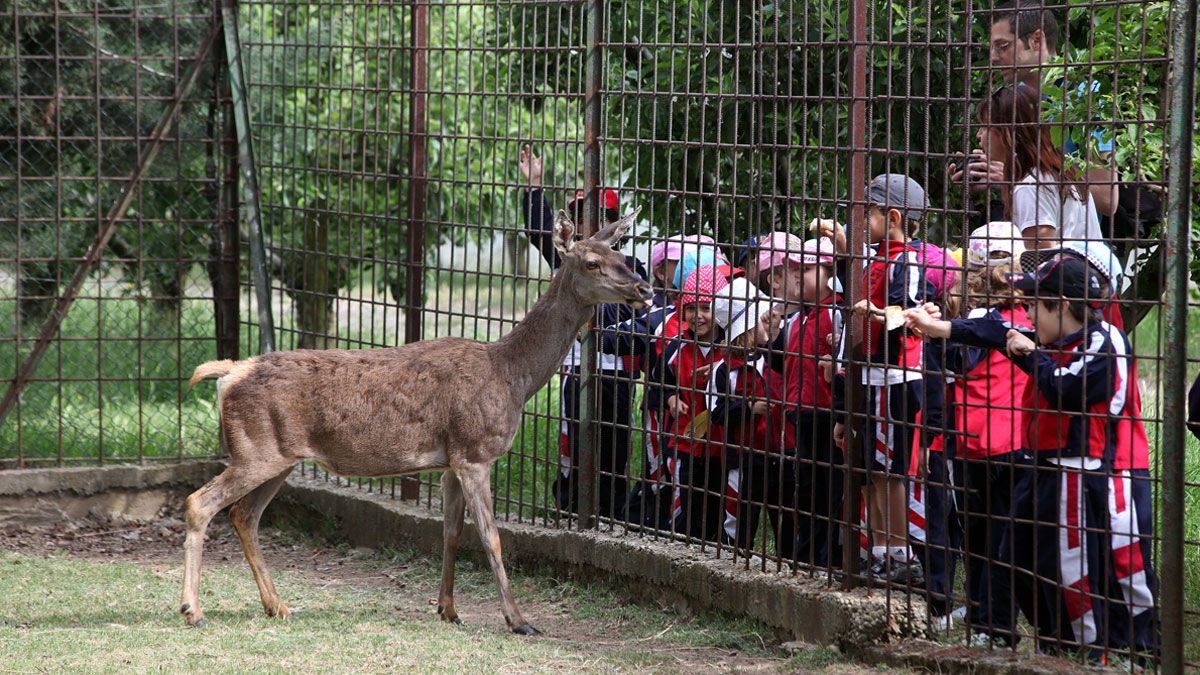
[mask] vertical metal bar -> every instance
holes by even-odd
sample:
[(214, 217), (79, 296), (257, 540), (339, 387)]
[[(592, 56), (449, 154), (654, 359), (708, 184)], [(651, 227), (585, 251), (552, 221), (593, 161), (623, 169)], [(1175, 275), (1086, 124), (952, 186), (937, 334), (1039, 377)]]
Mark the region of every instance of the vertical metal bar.
[[(602, 115), (601, 96), (603, 57), (601, 45), (603, 38), (603, 0), (589, 0), (586, 45), (586, 78), (584, 136), (584, 185), (585, 199), (583, 212), (582, 235), (590, 237), (598, 230), (600, 209), (599, 195), (601, 155), (599, 142)], [(578, 525), (582, 530), (596, 527), (596, 499), (597, 477), (595, 465), (595, 450), (598, 442), (599, 428), (594, 418), (598, 405), (598, 345), (591, 331), (586, 331), (582, 348), (583, 362), (581, 370), (580, 388), (578, 462)]]
[[(851, 58), (849, 62), (851, 89), (850, 95), (849, 136), (851, 152), (849, 165), (850, 227), (847, 232), (850, 257), (848, 277), (848, 305), (852, 306), (865, 297), (864, 276), (858, 271), (859, 259), (864, 244), (869, 239), (865, 208), (866, 166), (866, 87), (867, 63), (866, 0), (851, 0)], [(862, 453), (857, 450), (862, 441), (866, 419), (854, 414), (863, 410), (864, 398), (861, 375), (862, 366), (856, 359), (863, 347), (862, 321), (850, 320), (846, 353), (851, 359), (846, 368), (846, 399), (852, 414), (847, 421), (843, 455), (846, 466), (843, 505), (843, 554), (842, 567), (845, 572), (845, 586), (852, 589), (857, 583), (856, 575), (850, 573), (857, 563), (857, 533), (863, 470)]]
[[(220, 199), (218, 231), (218, 244), (215, 281), (219, 282), (214, 291), (218, 359), (238, 359), (240, 355), (239, 333), (240, 329), (239, 254), (238, 199), (237, 194), (239, 169), (235, 121), (228, 78), (218, 75), (215, 96), (222, 105), (222, 131), (220, 145), (222, 159), (219, 191)], [(224, 67), (220, 70), (227, 70), (227, 58)]]
[(1169, 162), (1166, 246), (1166, 291), (1163, 308), (1167, 335), (1163, 376), (1162, 510), (1163, 543), (1160, 588), (1162, 639), (1162, 672), (1171, 674), (1184, 672), (1184, 644), (1185, 498), (1185, 396), (1187, 365), (1187, 316), (1192, 188), (1192, 150), (1195, 127), (1197, 0), (1173, 0), (1172, 5), (1172, 67), (1174, 83), (1171, 96), (1169, 131)]
[(261, 354), (275, 350), (275, 340), (270, 291), (270, 276), (266, 260), (261, 213), (260, 193), (254, 156), (250, 123), (249, 106), (241, 57), (237, 15), (237, 0), (223, 0), (221, 4), (231, 99), (238, 144), (238, 163), (241, 174), (246, 219), (249, 231), (251, 264), (259, 322), (259, 346)]
[[(426, 146), (427, 130), (428, 18), (428, 0), (413, 0), (411, 7), (410, 28), (411, 50), (410, 64), (409, 147), (407, 215), (407, 247), (405, 343), (419, 342), (423, 337), (423, 313), (424, 295), (427, 170), (427, 153)], [(419, 498), (419, 479), (406, 475), (401, 481), (401, 500), (415, 500)]]
[(56, 334), (77, 297), (84, 282), (98, 263), (130, 206), (138, 188), (142, 183), (159, 152), (163, 142), (183, 105), (184, 98), (210, 54), (218, 28), (214, 27), (203, 39), (188, 69), (179, 81), (170, 103), (151, 132), (148, 145), (137, 166), (123, 188), (121, 194), (102, 220), (96, 235), (67, 286), (62, 292), (51, 314), (46, 320), (31, 352), (19, 370), (0, 404), (0, 423), (2, 423), (19, 398), (23, 390), (44, 356), (52, 338)]

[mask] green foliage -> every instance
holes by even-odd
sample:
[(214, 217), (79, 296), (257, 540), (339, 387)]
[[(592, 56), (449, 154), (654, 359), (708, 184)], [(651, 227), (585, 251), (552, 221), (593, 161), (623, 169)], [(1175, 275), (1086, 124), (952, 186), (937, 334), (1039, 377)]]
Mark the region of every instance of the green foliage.
[[(0, 226), (0, 248), (30, 259), (22, 264), (18, 275), (23, 293), (51, 296), (74, 271), (74, 259), (82, 256), (139, 160), (148, 136), (160, 117), (186, 64), (175, 69), (170, 57), (189, 58), (210, 25), (201, 18), (172, 19), (173, 14), (202, 18), (212, 5), (198, 0), (173, 0), (147, 8), (113, 0), (19, 0), (20, 20), (0, 20), (0, 55), (11, 66), (0, 70), (0, 213), (15, 217), (17, 226)], [(209, 101), (212, 97), (213, 73), (207, 66), (199, 75), (172, 136), (149, 172), (110, 248), (109, 257), (122, 259), (103, 268), (139, 280), (133, 291), (145, 288), (158, 297), (180, 297), (180, 280), (193, 260), (206, 257), (209, 227), (215, 213), (215, 167), (210, 165), (213, 146), (203, 141), (212, 135)], [(23, 302), (22, 313), (35, 319), (46, 313), (45, 303)]]

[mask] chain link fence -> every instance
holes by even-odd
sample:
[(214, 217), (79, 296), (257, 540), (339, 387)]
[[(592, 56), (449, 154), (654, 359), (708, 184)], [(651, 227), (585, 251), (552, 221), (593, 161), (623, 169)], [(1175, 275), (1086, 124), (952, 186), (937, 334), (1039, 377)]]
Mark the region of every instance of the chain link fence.
[[(642, 215), (622, 250), (660, 293), (650, 310), (602, 305), (549, 384), (527, 403), (521, 429), (491, 476), (499, 518), (673, 541), (744, 568), (796, 574), (885, 595), (898, 611), (925, 611), (937, 640), (1046, 654), (1130, 671), (1200, 667), (1200, 447), (1185, 426), (1184, 390), (1197, 374), (1189, 310), (1197, 305), (1188, 231), (1200, 210), (1195, 188), (1195, 2), (931, 3), (831, 0), (803, 3), (581, 1), (316, 3), (245, 0), (237, 8), (242, 66), (228, 79), (222, 35), (180, 100), (192, 56), (234, 4), (64, 8), (24, 0), (0, 23), (10, 32), (0, 97), (5, 226), (0, 303), (4, 316), (2, 376), (19, 392), (0, 437), (19, 464), (213, 455), (216, 427), (211, 391), (181, 389), (194, 363), (276, 349), (374, 348), (449, 336), (495, 341), (529, 312), (560, 262), (550, 238), (560, 208), (586, 233), (639, 206)], [(399, 479), (327, 478), (441, 508), (437, 475)], [(78, 266), (91, 266), (36, 372), (19, 374)], [(86, 255), (127, 183), (135, 193), (99, 260)], [(151, 130), (176, 99), (183, 104), (168, 135)], [(262, 263), (229, 284), (262, 236)], [(237, 171), (260, 188), (239, 200)], [(234, 133), (239, 94), (249, 127)], [(148, 146), (168, 148), (143, 172)]]
[[(210, 392), (194, 398), (182, 387), (194, 363), (216, 357), (214, 284), (222, 265), (220, 248), (212, 249), (213, 237), (236, 203), (224, 200), (227, 163), (222, 145), (224, 112), (217, 44), (219, 20), (209, 2), (46, 2), (23, 0), (7, 6), (0, 19), (0, 236), (0, 374), (6, 394), (0, 407), (0, 441), (4, 459), (22, 466), (82, 462), (175, 459), (213, 455), (214, 401)], [(236, 260), (225, 261), (230, 293), (236, 293)]]

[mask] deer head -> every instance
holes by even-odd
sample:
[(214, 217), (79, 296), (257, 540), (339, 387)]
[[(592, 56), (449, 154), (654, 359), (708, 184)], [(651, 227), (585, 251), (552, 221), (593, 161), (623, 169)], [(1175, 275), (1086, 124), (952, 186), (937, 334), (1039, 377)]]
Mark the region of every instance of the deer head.
[(581, 303), (591, 305), (621, 302), (640, 309), (646, 307), (654, 296), (649, 284), (626, 266), (625, 256), (615, 249), (641, 211), (640, 207), (629, 214), (608, 225), (588, 239), (576, 240), (574, 224), (563, 210), (559, 210), (556, 221), (553, 242), (563, 263), (559, 274), (571, 275), (571, 288)]

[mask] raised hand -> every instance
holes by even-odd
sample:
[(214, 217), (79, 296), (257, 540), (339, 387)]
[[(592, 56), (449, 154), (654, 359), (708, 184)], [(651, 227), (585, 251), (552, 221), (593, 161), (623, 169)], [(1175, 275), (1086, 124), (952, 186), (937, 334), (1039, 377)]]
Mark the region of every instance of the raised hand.
[(543, 168), (542, 161), (533, 153), (530, 145), (526, 144), (522, 150), (519, 157), (518, 167), (527, 184), (531, 187), (541, 187), (542, 183)]
[(1005, 181), (1004, 163), (1000, 161), (991, 160), (980, 150), (975, 150), (970, 157), (962, 166), (952, 163), (949, 167), (951, 173), (950, 178), (951, 183), (966, 182), (971, 193), (979, 193), (1000, 185)]

